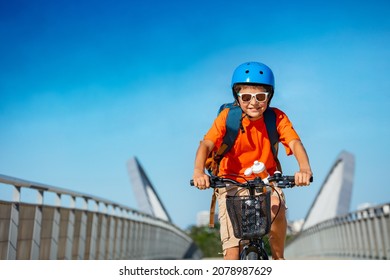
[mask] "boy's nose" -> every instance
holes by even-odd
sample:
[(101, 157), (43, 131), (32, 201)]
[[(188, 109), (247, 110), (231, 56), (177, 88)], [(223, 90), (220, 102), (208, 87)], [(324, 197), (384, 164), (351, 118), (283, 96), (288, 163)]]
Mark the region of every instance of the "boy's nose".
[(250, 102), (251, 104), (255, 104), (259, 102), (258, 100), (257, 102), (256, 96), (252, 96)]

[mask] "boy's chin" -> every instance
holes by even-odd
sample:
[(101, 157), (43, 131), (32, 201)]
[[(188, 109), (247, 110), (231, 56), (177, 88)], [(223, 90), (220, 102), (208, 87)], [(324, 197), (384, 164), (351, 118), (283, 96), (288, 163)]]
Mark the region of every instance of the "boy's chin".
[(262, 113), (258, 112), (256, 113), (247, 113), (247, 116), (251, 119), (257, 119), (262, 117)]

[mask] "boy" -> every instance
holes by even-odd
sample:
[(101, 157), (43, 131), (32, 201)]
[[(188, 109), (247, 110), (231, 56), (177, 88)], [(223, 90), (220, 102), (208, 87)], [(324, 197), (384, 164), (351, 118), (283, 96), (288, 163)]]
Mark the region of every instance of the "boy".
[[(274, 93), (274, 76), (270, 67), (258, 62), (247, 62), (238, 66), (233, 74), (231, 86), (235, 100), (242, 110), (242, 127), (233, 146), (220, 162), (218, 175), (229, 174), (229, 178), (242, 182), (240, 176), (244, 176), (244, 170), (253, 165), (256, 160), (264, 163), (269, 174), (273, 174), (277, 169), (277, 164), (273, 156), (269, 139), (263, 117), (263, 113), (269, 105)], [(272, 108), (276, 115), (276, 124), (280, 142), (285, 146), (287, 155), (294, 154), (299, 166), (299, 171), (295, 173), (295, 183), (299, 186), (309, 185), (312, 173), (308, 157), (304, 147), (286, 114), (276, 108)], [(221, 145), (226, 129), (226, 119), (229, 109), (224, 109), (215, 120), (212, 126), (201, 142), (196, 153), (193, 177), (194, 185), (200, 189), (208, 189), (210, 184), (209, 178), (205, 171), (205, 163), (208, 156), (213, 149)], [(273, 259), (284, 259), (284, 244), (286, 235), (287, 223), (285, 212), (285, 202), (280, 200), (275, 192), (271, 197), (271, 221), (281, 205), (279, 212), (271, 226), (269, 237)], [(232, 226), (226, 210), (226, 195), (230, 190), (217, 190), (219, 213), (219, 219), (221, 227), (221, 237), (224, 259), (239, 259), (239, 240), (234, 237)]]

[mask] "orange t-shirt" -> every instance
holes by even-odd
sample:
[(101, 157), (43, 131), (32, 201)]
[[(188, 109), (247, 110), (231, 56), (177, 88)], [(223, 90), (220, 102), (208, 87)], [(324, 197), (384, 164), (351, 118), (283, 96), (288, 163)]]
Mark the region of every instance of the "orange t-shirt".
[[(236, 175), (240, 176), (244, 176), (244, 171), (249, 167), (251, 167), (256, 160), (264, 163), (269, 173), (273, 174), (278, 167), (273, 157), (270, 143), (265, 123), (263, 118), (253, 121), (244, 117), (241, 124), (246, 132), (239, 131), (237, 138), (234, 145), (221, 161), (219, 169), (219, 175), (231, 175), (228, 177), (241, 181)], [(294, 129), (292, 124), (285, 113), (276, 108), (272, 108), (276, 114), (276, 125), (279, 136), (279, 141), (285, 146), (287, 156), (293, 153), (287, 144), (294, 139), (301, 140)], [(224, 109), (214, 121), (212, 126), (204, 137), (204, 140), (211, 140), (217, 148), (221, 145), (226, 131), (226, 120), (229, 109)], [(251, 179), (254, 177), (245, 177)]]

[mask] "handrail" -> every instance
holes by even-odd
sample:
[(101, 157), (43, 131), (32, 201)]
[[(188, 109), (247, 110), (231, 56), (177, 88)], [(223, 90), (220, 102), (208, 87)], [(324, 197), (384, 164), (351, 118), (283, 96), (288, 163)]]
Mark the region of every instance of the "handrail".
[(68, 195), (74, 197), (78, 197), (83, 198), (87, 200), (92, 200), (97, 201), (104, 204), (108, 204), (117, 207), (123, 208), (136, 213), (137, 212), (145, 216), (153, 217), (145, 213), (140, 212), (125, 205), (122, 205), (110, 200), (96, 196), (79, 192), (57, 187), (45, 184), (21, 179), (1, 174), (0, 175), (0, 183), (4, 183), (9, 185), (13, 185), (16, 187), (24, 187), (41, 191), (46, 191), (55, 193), (63, 195)]
[[(98, 205), (105, 205), (105, 208), (111, 206), (114, 210), (119, 208), (122, 215), (114, 212), (109, 214), (116, 216), (123, 216), (124, 211), (127, 215), (131, 215), (131, 218), (140, 219), (146, 222), (153, 224), (157, 224), (161, 226), (163, 224), (176, 231), (185, 238), (190, 240), (187, 234), (181, 229), (175, 225), (169, 222), (159, 218), (137, 210), (130, 207), (107, 199), (92, 195), (57, 187), (50, 185), (26, 180), (1, 174), (0, 175), (0, 182), (8, 185), (12, 185), (16, 187), (27, 188), (43, 192), (48, 192), (57, 194), (62, 195), (67, 195), (74, 198), (80, 198), (85, 200), (88, 206), (88, 201), (94, 201)], [(103, 211), (97, 207), (94, 209), (85, 209), (84, 207), (80, 209), (92, 211), (93, 212), (107, 213)], [(76, 204), (72, 205), (74, 206), (58, 205), (67, 208), (78, 208)], [(14, 201), (17, 202), (22, 202), (20, 201)], [(18, 197), (20, 198), (20, 194)]]
[[(9, 218), (3, 221), (4, 228), (0, 237), (0, 246), (5, 246), (6, 250), (0, 253), (0, 259), (54, 259), (58, 258), (63, 259), (104, 258), (104, 255), (111, 260), (113, 250), (123, 257), (128, 258), (181, 258), (188, 249), (192, 256), (199, 257), (199, 251), (186, 232), (170, 222), (104, 198), (53, 186), (21, 179), (0, 174), (0, 191), (3, 186), (11, 187), (12, 197), (7, 199), (1, 197), (4, 193), (0, 193), (0, 210)], [(28, 202), (22, 197), (23, 191), (29, 189), (36, 191), (37, 195), (34, 202)], [(55, 197), (54, 205), (45, 200), (51, 192)], [(64, 205), (65, 196), (69, 196), (70, 204)], [(39, 249), (40, 245), (44, 248), (51, 248), (49, 253)], [(81, 208), (77, 203), (80, 199), (83, 201)], [(74, 252), (73, 241), (76, 245), (77, 252)], [(130, 251), (122, 252), (124, 246)], [(18, 242), (22, 242), (24, 246), (19, 246)], [(63, 228), (62, 232), (60, 236), (60, 228)], [(111, 246), (115, 243), (115, 249)], [(51, 228), (50, 233), (46, 231)]]
[(286, 245), (286, 256), (292, 258), (341, 258), (364, 259), (390, 259), (390, 237), (388, 233), (390, 229), (390, 202), (356, 211), (324, 221), (300, 232), (289, 239)]

